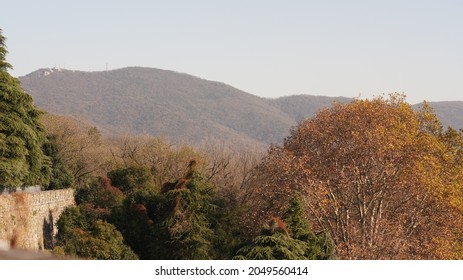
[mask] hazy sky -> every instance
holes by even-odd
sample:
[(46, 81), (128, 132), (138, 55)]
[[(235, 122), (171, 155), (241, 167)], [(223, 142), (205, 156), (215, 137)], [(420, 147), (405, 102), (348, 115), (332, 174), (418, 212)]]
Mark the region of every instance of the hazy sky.
[(335, 96), (366, 97), (392, 92), (404, 92), (412, 104), (420, 101), (463, 100), (463, 1), (438, 0), (330, 1), (310, 1), (194, 0), (189, 1), (93, 0), (56, 1), (46, 0), (32, 1), (13, 0), (1, 4), (0, 27), (7, 38), (8, 60), (14, 67), (13, 76), (21, 76), (41, 68), (59, 66), (67, 69), (96, 71), (133, 66), (153, 67), (187, 73), (206, 79), (220, 81), (259, 96), (272, 97), (294, 94), (305, 94)]

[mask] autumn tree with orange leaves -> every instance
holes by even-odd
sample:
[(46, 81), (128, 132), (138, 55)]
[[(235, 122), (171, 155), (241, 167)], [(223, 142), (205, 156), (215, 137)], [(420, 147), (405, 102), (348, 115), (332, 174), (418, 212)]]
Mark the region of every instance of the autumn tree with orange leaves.
[(247, 218), (248, 228), (271, 215), (280, 215), (288, 201), (296, 191), (304, 195), (309, 218), (315, 230), (329, 232), (335, 242), (338, 257), (348, 259), (440, 259), (461, 258), (461, 219), (463, 148), (462, 133), (451, 129), (444, 131), (431, 109), (426, 104), (417, 113), (404, 100), (403, 96), (395, 94), (386, 99), (381, 97), (370, 100), (356, 100), (348, 104), (335, 104), (332, 108), (321, 111), (313, 118), (302, 122), (294, 128), (282, 147), (272, 147), (266, 157), (254, 172), (253, 180), (248, 186), (246, 199), (252, 209)]

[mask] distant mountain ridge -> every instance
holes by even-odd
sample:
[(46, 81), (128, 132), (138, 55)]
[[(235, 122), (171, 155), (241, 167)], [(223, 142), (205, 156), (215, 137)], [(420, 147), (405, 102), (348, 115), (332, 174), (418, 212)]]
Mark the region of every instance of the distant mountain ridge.
[[(274, 99), (262, 98), (245, 92), (223, 83), (205, 80), (186, 74), (151, 68), (130, 67), (111, 71), (89, 72), (54, 69), (41, 69), (20, 78), (22, 87), (32, 96), (37, 106), (53, 114), (84, 116), (106, 133), (118, 133), (123, 132), (139, 134), (164, 135), (174, 142), (186, 142), (197, 145), (210, 140), (225, 142), (235, 146), (260, 147), (267, 147), (269, 143), (281, 143), (288, 134), (291, 127), (304, 118), (311, 117), (323, 108), (331, 106), (333, 102), (350, 102), (351, 98), (302, 95), (287, 96)], [(454, 110), (461, 118), (450, 118), (446, 115), (449, 111), (445, 104), (438, 104), (436, 112), (443, 115), (455, 127), (463, 127), (463, 103), (456, 104)]]
[[(49, 112), (55, 114), (84, 116), (101, 128), (109, 132), (127, 132), (141, 134), (165, 135), (174, 141), (185, 141), (195, 144), (212, 139), (230, 142), (237, 145), (266, 145), (270, 143), (279, 143), (288, 133), (291, 126), (296, 124), (296, 119), (281, 108), (278, 99), (271, 100), (255, 96), (219, 82), (209, 81), (185, 74), (150, 68), (131, 67), (111, 71), (97, 72), (87, 72), (63, 70), (42, 69), (20, 78), (22, 87), (30, 93), (36, 105)], [(334, 98), (323, 98), (324, 101)]]

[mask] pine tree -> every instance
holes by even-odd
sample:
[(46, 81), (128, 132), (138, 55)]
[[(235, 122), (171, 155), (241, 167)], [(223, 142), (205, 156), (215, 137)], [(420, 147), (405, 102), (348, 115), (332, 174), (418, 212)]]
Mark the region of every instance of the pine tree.
[(0, 187), (5, 188), (15, 188), (25, 184), (48, 184), (50, 173), (50, 159), (43, 153), (43, 145), (46, 140), (44, 132), (39, 120), (40, 112), (33, 104), (32, 98), (21, 88), (18, 80), (10, 75), (7, 71), (11, 66), (5, 59), (7, 52), (5, 44), (5, 38), (0, 32)]
[(209, 183), (205, 179), (199, 172), (190, 169), (186, 176), (173, 184), (173, 189), (166, 189), (160, 194), (158, 203), (159, 207), (156, 215), (158, 219), (155, 223), (157, 226), (156, 234), (157, 258), (164, 259), (210, 259), (213, 255), (213, 233), (210, 218), (215, 206), (212, 202), (214, 187)]
[(9, 64), (6, 60), (7, 49), (5, 43), (6, 39), (5, 38), (2, 34), (2, 30), (0, 28), (0, 71), (4, 72), (5, 71), (12, 68), (11, 64)]
[(303, 206), (301, 194), (296, 194), (290, 202), (287, 210), (285, 214), (285, 222), (287, 223), (288, 229), (293, 238), (305, 242), (307, 246), (306, 245), (305, 258), (314, 260), (329, 259), (334, 259), (334, 244), (329, 235), (324, 233), (315, 234), (312, 230), (308, 220), (307, 220)]
[(296, 195), (290, 202), (285, 215), (285, 221), (278, 217), (272, 217), (269, 223), (261, 230), (261, 234), (249, 245), (245, 246), (238, 251), (234, 259), (249, 260), (308, 260), (334, 259), (334, 245), (330, 237), (324, 234), (315, 234), (311, 229), (303, 208), (302, 199), (300, 195)]
[[(154, 226), (153, 219), (157, 217), (153, 213), (158, 205), (159, 201), (157, 198), (159, 197), (159, 193), (154, 189), (149, 187), (145, 189), (140, 189), (130, 193), (125, 198), (121, 207), (112, 207), (110, 222), (114, 223), (118, 229), (122, 234), (124, 238), (124, 242), (142, 259), (159, 259), (158, 255), (160, 255), (159, 248), (157, 247), (159, 236), (158, 236)], [(119, 190), (115, 187), (112, 188)]]
[(45, 154), (50, 158), (51, 162), (51, 169), (52, 167), (50, 182), (48, 186), (44, 186), (44, 190), (61, 189), (70, 188), (74, 183), (74, 177), (72, 173), (66, 163), (62, 158), (59, 152), (59, 147), (55, 136), (49, 135), (43, 149)]
[(293, 238), (289, 234), (284, 223), (277, 217), (273, 217), (267, 226), (266, 224), (262, 230), (260, 235), (256, 237), (252, 244), (243, 247), (239, 249), (234, 259), (239, 260), (301, 260), (306, 259), (307, 243)]
[(133, 259), (138, 259), (138, 257), (128, 246), (124, 244), (124, 240), (122, 234), (118, 231), (114, 225), (100, 219), (95, 218), (89, 209), (82, 205), (68, 208), (62, 213), (57, 223), (58, 229), (58, 233), (56, 237), (56, 246), (52, 250), (57, 254), (63, 254), (85, 258), (106, 260)]

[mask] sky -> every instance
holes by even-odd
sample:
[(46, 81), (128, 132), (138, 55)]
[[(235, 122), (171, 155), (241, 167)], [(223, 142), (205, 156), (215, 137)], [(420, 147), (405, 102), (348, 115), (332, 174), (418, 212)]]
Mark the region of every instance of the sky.
[(350, 1), (242, 0), (149, 1), (89, 0), (59, 1), (45, 0), (17, 0), (2, 2), (0, 22), (9, 52), (7, 59), (13, 66), (12, 76), (22, 76), (41, 68), (54, 67), (86, 71), (101, 71), (133, 66), (151, 67), (186, 73), (208, 80), (220, 81), (255, 95), (272, 98), (281, 96), (299, 94), (369, 98), (393, 92), (406, 93), (408, 102), (463, 100), (463, 1), (457, 0), (388, 0)]

